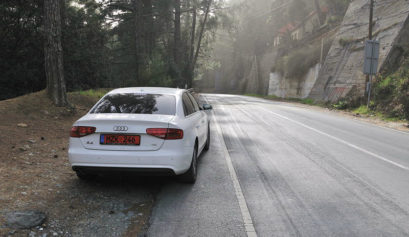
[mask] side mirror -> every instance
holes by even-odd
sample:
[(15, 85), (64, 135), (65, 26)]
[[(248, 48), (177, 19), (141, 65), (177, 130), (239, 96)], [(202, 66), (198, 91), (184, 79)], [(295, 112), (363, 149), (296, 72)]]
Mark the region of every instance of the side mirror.
[(204, 111), (205, 110), (211, 110), (212, 108), (213, 107), (209, 104), (204, 104), (202, 106)]

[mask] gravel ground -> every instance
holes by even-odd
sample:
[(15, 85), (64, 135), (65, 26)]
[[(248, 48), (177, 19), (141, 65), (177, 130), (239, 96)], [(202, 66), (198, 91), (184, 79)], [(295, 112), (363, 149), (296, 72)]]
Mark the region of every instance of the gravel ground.
[[(97, 99), (78, 95), (71, 95), (69, 100), (77, 106), (75, 112), (60, 108), (53, 107), (45, 96), (44, 91), (9, 100), (0, 101), (0, 155), (0, 229), (0, 236), (130, 236), (143, 235), (146, 230), (155, 195), (167, 179), (163, 178), (154, 179), (150, 178), (126, 176), (121, 177), (109, 176), (101, 177), (93, 181), (82, 181), (78, 179), (69, 164), (67, 154), (69, 131), (73, 122), (84, 114)], [(5, 217), (7, 213), (28, 210), (45, 212), (47, 217), (43, 225), (24, 230), (9, 228)]]

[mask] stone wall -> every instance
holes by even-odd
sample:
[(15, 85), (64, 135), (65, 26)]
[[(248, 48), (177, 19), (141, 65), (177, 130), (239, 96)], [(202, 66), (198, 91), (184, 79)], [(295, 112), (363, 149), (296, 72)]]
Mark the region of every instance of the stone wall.
[[(309, 97), (319, 101), (336, 101), (354, 92), (355, 96), (360, 96), (364, 95), (365, 89), (365, 76), (362, 72), (363, 64), (364, 44), (368, 34), (369, 10), (369, 0), (355, 0), (351, 2), (343, 21), (319, 74), (319, 76), (313, 87)], [(407, 21), (409, 13), (409, 0), (377, 0), (375, 4), (374, 13), (374, 27), (373, 31), (374, 39), (380, 40), (380, 52), (379, 69), (382, 70), (387, 67), (393, 66), (396, 58), (402, 56), (401, 47), (408, 42), (408, 26)]]

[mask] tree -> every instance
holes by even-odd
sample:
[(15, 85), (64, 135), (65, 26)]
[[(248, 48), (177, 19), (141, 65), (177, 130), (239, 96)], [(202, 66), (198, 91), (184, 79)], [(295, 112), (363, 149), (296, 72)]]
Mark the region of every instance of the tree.
[(174, 7), (175, 11), (174, 18), (174, 58), (175, 70), (178, 78), (182, 79), (181, 81), (185, 81), (181, 77), (182, 60), (181, 49), (181, 4), (180, 0), (174, 0)]
[(67, 91), (84, 90), (101, 87), (111, 87), (115, 86), (113, 79), (115, 75), (111, 75), (110, 55), (112, 54), (108, 40), (110, 30), (106, 27), (107, 21), (107, 14), (100, 2), (88, 1), (80, 7), (74, 5), (66, 4), (64, 13), (65, 17), (65, 22), (62, 17), (62, 41), (64, 68), (64, 79), (66, 82)]
[(202, 22), (201, 23), (200, 31), (199, 32), (197, 45), (195, 54), (190, 65), (191, 65), (190, 72), (191, 77), (189, 78), (188, 82), (188, 86), (191, 87), (193, 82), (193, 73), (196, 66), (200, 50), (202, 45), (201, 44), (203, 37), (203, 36), (208, 19), (209, 14), (211, 5), (212, 5), (212, 0), (207, 0), (206, 5), (205, 13), (204, 14), (204, 18)]
[(45, 42), (44, 46), (45, 68), (45, 72), (47, 83), (47, 94), (56, 106), (67, 106), (68, 102), (66, 94), (66, 87), (64, 78), (63, 59), (63, 52), (61, 42), (61, 0), (44, 0), (44, 36)]
[(44, 59), (43, 34), (42, 30), (43, 22), (43, 0), (28, 0), (24, 1), (6, 0), (0, 1), (0, 81), (0, 100), (6, 99), (41, 90), (45, 88)]
[(186, 84), (192, 86), (193, 77), (202, 75), (202, 69), (206, 67), (211, 47), (210, 43), (214, 40), (216, 30), (220, 21), (220, 16), (223, 0), (68, 0), (47, 0), (26, 0), (22, 1), (2, 0), (0, 6), (0, 68), (0, 98), (5, 99), (45, 89), (56, 104), (66, 104), (65, 91), (81, 90), (101, 87), (156, 86), (182, 87)]

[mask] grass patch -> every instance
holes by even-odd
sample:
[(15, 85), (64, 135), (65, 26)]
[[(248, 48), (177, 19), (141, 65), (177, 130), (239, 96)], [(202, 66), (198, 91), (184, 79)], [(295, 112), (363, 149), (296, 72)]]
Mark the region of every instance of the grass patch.
[(298, 98), (289, 98), (287, 99), (283, 99), (285, 102), (285, 100), (293, 102), (302, 103), (300, 104), (315, 105), (319, 105), (315, 103), (313, 99), (307, 98), (302, 99)]
[(243, 94), (246, 96), (261, 98), (266, 99), (276, 100), (280, 100), (282, 99), (274, 95), (263, 95), (251, 93)]
[(87, 96), (99, 99), (103, 96), (112, 89), (103, 88), (99, 88), (101, 89), (93, 89), (82, 91), (72, 92), (74, 93), (78, 93), (78, 94), (83, 96)]
[(74, 106), (79, 105), (87, 108), (91, 108), (94, 104), (108, 92), (112, 90), (111, 89), (105, 88), (100, 88), (98, 89), (82, 90), (68, 93), (68, 101), (74, 105)]
[(371, 114), (371, 110), (365, 105), (361, 105), (361, 106), (353, 110), (352, 112), (358, 114), (367, 115)]
[(263, 98), (266, 96), (262, 95), (261, 95), (253, 93), (248, 93), (243, 95), (253, 97)]
[(333, 108), (339, 110), (343, 110), (347, 109), (349, 105), (347, 101), (341, 100), (337, 102), (338, 103), (332, 104), (332, 106)]
[(391, 116), (382, 112), (372, 110), (365, 105), (361, 105), (361, 106), (351, 111), (356, 114), (368, 116), (372, 116), (380, 119), (384, 121), (391, 122), (397, 122), (402, 121), (402, 119), (398, 117)]
[(301, 101), (300, 102), (304, 104), (312, 105), (316, 104), (315, 103), (313, 99), (305, 98), (307, 99), (301, 99)]

